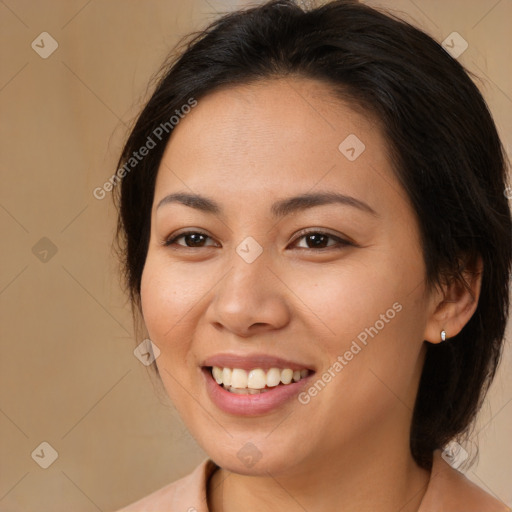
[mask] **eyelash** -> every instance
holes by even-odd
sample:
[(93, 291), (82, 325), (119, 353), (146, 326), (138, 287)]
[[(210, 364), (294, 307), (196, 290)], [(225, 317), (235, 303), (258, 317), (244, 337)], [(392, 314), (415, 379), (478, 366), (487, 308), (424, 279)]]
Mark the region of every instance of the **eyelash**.
[[(319, 230), (310, 230), (308, 231), (301, 231), (292, 243), (296, 243), (309, 235), (318, 235), (325, 236), (336, 241), (337, 244), (317, 249), (308, 247), (302, 247), (301, 250), (319, 252), (331, 249), (339, 249), (348, 246), (356, 246), (356, 244), (348, 240), (339, 237), (327, 232)], [(193, 234), (202, 235), (208, 238), (212, 238), (204, 232), (198, 231), (187, 231), (178, 234), (163, 241), (163, 246), (170, 247), (178, 240), (183, 237)], [(185, 245), (175, 244), (185, 249), (201, 249), (205, 247), (189, 247)]]

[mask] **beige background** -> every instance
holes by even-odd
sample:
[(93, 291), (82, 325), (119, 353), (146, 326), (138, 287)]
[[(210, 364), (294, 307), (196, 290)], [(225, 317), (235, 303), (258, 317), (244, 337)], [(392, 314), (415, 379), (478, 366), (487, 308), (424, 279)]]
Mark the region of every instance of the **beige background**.
[[(112, 175), (126, 129), (145, 96), (147, 80), (179, 37), (202, 27), (221, 10), (249, 4), (245, 2), (206, 0), (91, 0), (0, 0), (0, 224), (2, 231), (0, 282), (1, 339), (0, 380), (0, 511), (108, 511), (132, 501), (191, 471), (206, 456), (190, 437), (174, 410), (133, 353), (135, 343), (128, 304), (120, 291), (111, 245), (115, 218), (109, 194), (103, 201), (93, 198), (92, 191)], [(460, 60), (483, 79), (480, 84), (509, 152), (512, 135), (511, 30), (512, 4), (511, 0), (399, 0), (370, 4), (387, 6), (430, 32), (439, 42), (456, 30), (470, 43)], [(472, 439), (480, 442), (480, 460), (466, 474), (512, 506), (512, 352), (508, 346), (496, 381)], [(58, 452), (58, 458), (47, 470), (40, 467), (30, 455), (45, 440)], [(45, 60), (30, 46), (40, 33), (47, 32), (58, 42), (58, 50)]]

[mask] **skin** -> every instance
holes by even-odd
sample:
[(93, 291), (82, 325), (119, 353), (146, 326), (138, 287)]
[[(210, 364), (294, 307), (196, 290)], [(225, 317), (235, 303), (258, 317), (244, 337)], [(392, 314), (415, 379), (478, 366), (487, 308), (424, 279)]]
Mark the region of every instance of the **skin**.
[[(406, 194), (396, 180), (378, 122), (334, 97), (327, 86), (314, 80), (296, 78), (274, 79), (217, 91), (206, 96), (176, 127), (166, 149), (156, 180), (151, 235), (141, 290), (143, 315), (151, 339), (162, 351), (156, 362), (167, 392), (194, 437), (221, 469), (214, 473), (208, 487), (208, 502), (211, 512), (244, 510), (333, 511), (416, 512), (429, 482), (429, 472), (416, 465), (409, 450), (409, 429), (427, 342), (438, 343), (443, 328), (450, 338), (459, 332), (477, 307), (469, 291), (455, 284), (427, 289), (417, 221)], [(261, 352), (303, 362), (322, 375), (366, 328), (372, 326), (397, 302), (403, 307), (307, 406), (294, 399), (268, 414), (246, 418), (223, 412), (208, 398), (199, 366), (205, 358), (221, 352), (252, 354)], [(297, 211), (276, 221), (269, 210), (274, 201), (303, 193), (333, 190), (364, 202), (375, 211), (374, 215), (349, 205), (329, 204)], [(156, 208), (163, 197), (175, 192), (197, 193), (214, 199), (223, 207), (223, 214), (206, 213), (175, 202)], [(337, 147), (350, 134), (355, 134), (367, 147), (355, 161), (349, 161)], [(264, 250), (250, 265), (236, 253), (236, 247), (251, 235)], [(335, 238), (323, 239), (327, 248), (317, 249), (311, 239), (297, 234), (304, 228), (315, 234), (315, 227), (354, 244), (341, 246)], [(261, 459), (249, 469), (236, 454), (249, 441), (261, 452)], [(183, 237), (166, 247), (163, 243), (179, 231), (199, 231), (208, 235), (198, 247)], [(478, 298), (479, 278), (471, 282), (473, 294)]]

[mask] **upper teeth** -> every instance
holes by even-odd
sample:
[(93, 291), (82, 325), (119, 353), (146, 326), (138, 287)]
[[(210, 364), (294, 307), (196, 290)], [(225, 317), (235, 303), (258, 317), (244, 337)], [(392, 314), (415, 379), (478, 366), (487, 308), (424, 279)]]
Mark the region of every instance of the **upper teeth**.
[(265, 372), (262, 368), (251, 369), (248, 373), (246, 370), (237, 368), (233, 369), (214, 366), (212, 368), (212, 374), (217, 383), (226, 387), (242, 389), (248, 388), (251, 389), (262, 389), (266, 387), (274, 387), (280, 384), (288, 384), (293, 381), (296, 382), (305, 377), (310, 373), (307, 369), (297, 370), (288, 369), (272, 368)]

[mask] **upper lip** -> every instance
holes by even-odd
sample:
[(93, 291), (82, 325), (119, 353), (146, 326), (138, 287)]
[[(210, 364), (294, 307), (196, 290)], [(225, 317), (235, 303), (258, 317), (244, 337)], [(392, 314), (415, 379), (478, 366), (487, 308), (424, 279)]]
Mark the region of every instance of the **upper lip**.
[(243, 369), (247, 371), (258, 368), (265, 370), (272, 368), (278, 368), (283, 369), (288, 368), (294, 370), (308, 369), (314, 371), (310, 366), (299, 362), (265, 354), (251, 354), (253, 355), (241, 354), (226, 353), (222, 354), (217, 354), (207, 358), (202, 362), (201, 366), (208, 367), (235, 368)]

